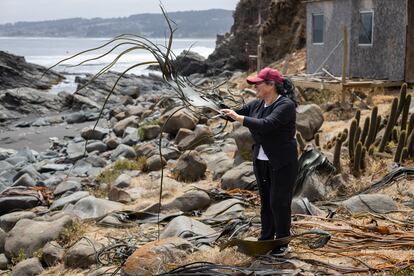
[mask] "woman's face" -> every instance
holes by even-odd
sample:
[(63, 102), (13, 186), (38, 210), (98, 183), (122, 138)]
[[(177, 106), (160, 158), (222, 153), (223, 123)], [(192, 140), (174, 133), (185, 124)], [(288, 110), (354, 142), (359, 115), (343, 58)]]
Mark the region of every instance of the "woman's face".
[(257, 83), (254, 85), (257, 95), (256, 93), (257, 98), (262, 99), (270, 98), (268, 97), (275, 93), (275, 88), (273, 84), (272, 83), (268, 84), (265, 82), (259, 82), (261, 83)]

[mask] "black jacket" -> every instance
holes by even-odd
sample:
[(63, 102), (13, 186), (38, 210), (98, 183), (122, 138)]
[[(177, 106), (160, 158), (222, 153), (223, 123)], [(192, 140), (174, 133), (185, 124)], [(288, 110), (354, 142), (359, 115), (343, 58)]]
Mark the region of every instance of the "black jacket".
[(250, 102), (235, 112), (241, 115), (245, 116), (243, 125), (249, 129), (255, 142), (253, 149), (253, 155), (256, 160), (261, 145), (271, 164), (274, 169), (278, 169), (292, 162), (297, 162), (298, 155), (297, 152), (297, 145), (295, 137), (296, 129), (296, 110), (295, 103), (287, 97), (282, 96), (276, 101), (265, 109), (263, 100), (255, 100)]

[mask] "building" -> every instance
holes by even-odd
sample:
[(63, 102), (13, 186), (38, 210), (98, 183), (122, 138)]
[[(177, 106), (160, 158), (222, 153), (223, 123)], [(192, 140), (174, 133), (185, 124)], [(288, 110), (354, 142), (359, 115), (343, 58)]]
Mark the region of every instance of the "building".
[(312, 74), (323, 68), (336, 76), (341, 76), (344, 52), (344, 26), (348, 34), (348, 48), (346, 72), (347, 77), (352, 78), (414, 82), (414, 0), (307, 0), (306, 4), (307, 22), (307, 73)]

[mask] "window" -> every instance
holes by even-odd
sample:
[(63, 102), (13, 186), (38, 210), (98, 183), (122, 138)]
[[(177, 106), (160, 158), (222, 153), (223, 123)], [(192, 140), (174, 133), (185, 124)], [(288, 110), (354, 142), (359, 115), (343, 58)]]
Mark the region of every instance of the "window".
[(313, 14), (312, 17), (312, 42), (315, 44), (323, 44), (324, 40), (324, 18), (323, 14)]
[(373, 11), (361, 11), (360, 14), (359, 38), (359, 45), (372, 45), (373, 37), (373, 20), (374, 16)]

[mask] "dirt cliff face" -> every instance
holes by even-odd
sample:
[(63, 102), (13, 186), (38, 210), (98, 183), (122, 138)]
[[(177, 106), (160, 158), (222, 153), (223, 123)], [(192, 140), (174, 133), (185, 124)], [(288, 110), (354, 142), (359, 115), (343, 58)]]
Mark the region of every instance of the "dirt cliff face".
[[(238, 4), (234, 13), (234, 23), (230, 32), (221, 37), (218, 37), (216, 49), (208, 58), (208, 63), (218, 70), (234, 70), (236, 69), (247, 70), (249, 66), (248, 55), (256, 55), (259, 35), (262, 31), (263, 37), (263, 58), (264, 66), (283, 57), (292, 50), (305, 46), (305, 26), (306, 22), (305, 5), (299, 0), (241, 0)], [(262, 24), (258, 25), (259, 11), (260, 9), (262, 20)], [(295, 39), (296, 35), (300, 38)]]

